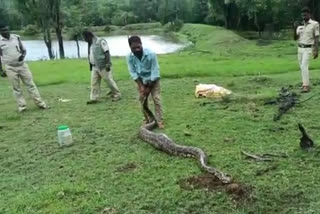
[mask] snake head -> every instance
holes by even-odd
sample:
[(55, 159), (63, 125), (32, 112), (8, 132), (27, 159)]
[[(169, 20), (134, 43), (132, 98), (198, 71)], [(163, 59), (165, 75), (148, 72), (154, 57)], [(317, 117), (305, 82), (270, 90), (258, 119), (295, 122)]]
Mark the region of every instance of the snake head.
[(223, 174), (220, 174), (218, 178), (219, 178), (220, 181), (224, 184), (229, 184), (233, 182), (233, 179), (230, 175), (222, 173)]

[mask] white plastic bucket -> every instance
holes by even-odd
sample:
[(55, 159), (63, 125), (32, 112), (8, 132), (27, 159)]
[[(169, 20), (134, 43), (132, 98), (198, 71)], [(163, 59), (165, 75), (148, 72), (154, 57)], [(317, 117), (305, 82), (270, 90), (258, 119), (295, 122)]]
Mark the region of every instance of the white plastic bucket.
[(59, 126), (58, 129), (58, 141), (60, 146), (69, 146), (73, 144), (72, 135), (70, 130), (68, 126), (62, 125), (64, 126)]

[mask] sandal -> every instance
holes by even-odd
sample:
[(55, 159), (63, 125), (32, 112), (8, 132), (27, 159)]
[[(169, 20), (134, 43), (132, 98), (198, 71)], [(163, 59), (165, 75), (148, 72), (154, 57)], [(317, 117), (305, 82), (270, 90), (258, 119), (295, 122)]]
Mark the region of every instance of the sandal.
[(301, 93), (306, 93), (310, 92), (310, 87), (308, 86), (303, 86), (301, 90)]

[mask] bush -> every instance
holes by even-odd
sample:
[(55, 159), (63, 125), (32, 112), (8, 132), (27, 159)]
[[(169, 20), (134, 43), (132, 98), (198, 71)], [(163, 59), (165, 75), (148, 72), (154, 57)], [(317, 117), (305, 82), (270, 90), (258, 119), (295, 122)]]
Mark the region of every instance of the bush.
[(165, 27), (167, 31), (178, 31), (183, 27), (184, 23), (182, 20), (178, 19), (177, 19), (172, 22), (168, 23)]
[(119, 28), (117, 26), (111, 25), (106, 25), (103, 30), (103, 31), (108, 33), (114, 31), (115, 31)]
[(68, 38), (71, 40), (80, 40), (82, 37), (82, 33), (84, 30), (84, 28), (83, 27), (77, 26), (78, 27), (69, 28), (68, 31)]
[(125, 12), (122, 12), (118, 13), (113, 17), (111, 22), (113, 25), (122, 26), (129, 24), (135, 23), (137, 22), (137, 18), (133, 13), (129, 12), (130, 13)]
[(36, 25), (27, 25), (27, 26), (23, 28), (23, 33), (24, 35), (28, 35), (30, 36), (38, 34), (40, 31)]
[(155, 23), (146, 23), (132, 24), (125, 26), (121, 29), (126, 30), (133, 31), (138, 30), (147, 30), (152, 29), (159, 28), (163, 27), (161, 25), (161, 23), (157, 22)]

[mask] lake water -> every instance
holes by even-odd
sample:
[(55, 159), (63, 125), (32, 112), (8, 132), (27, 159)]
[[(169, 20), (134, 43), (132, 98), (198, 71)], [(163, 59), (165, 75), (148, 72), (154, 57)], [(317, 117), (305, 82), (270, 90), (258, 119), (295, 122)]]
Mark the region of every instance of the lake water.
[[(159, 36), (152, 35), (150, 36), (141, 36), (144, 49), (145, 48), (149, 48), (158, 54), (162, 54), (175, 52), (185, 47), (185, 44), (179, 44), (166, 40)], [(46, 47), (44, 41), (40, 40), (29, 40), (25, 41), (22, 41), (27, 50), (26, 61), (47, 60), (48, 58), (48, 52)], [(105, 37), (108, 43), (110, 50), (111, 56), (126, 56), (130, 51), (127, 40), (127, 36), (114, 36), (112, 37)], [(64, 41), (64, 49), (66, 58), (77, 58), (77, 49), (75, 41)], [(80, 41), (79, 43), (80, 47), (80, 52), (81, 58), (87, 57), (87, 50), (88, 46), (86, 42)], [(57, 41), (53, 41), (53, 47), (56, 57), (59, 53)]]

